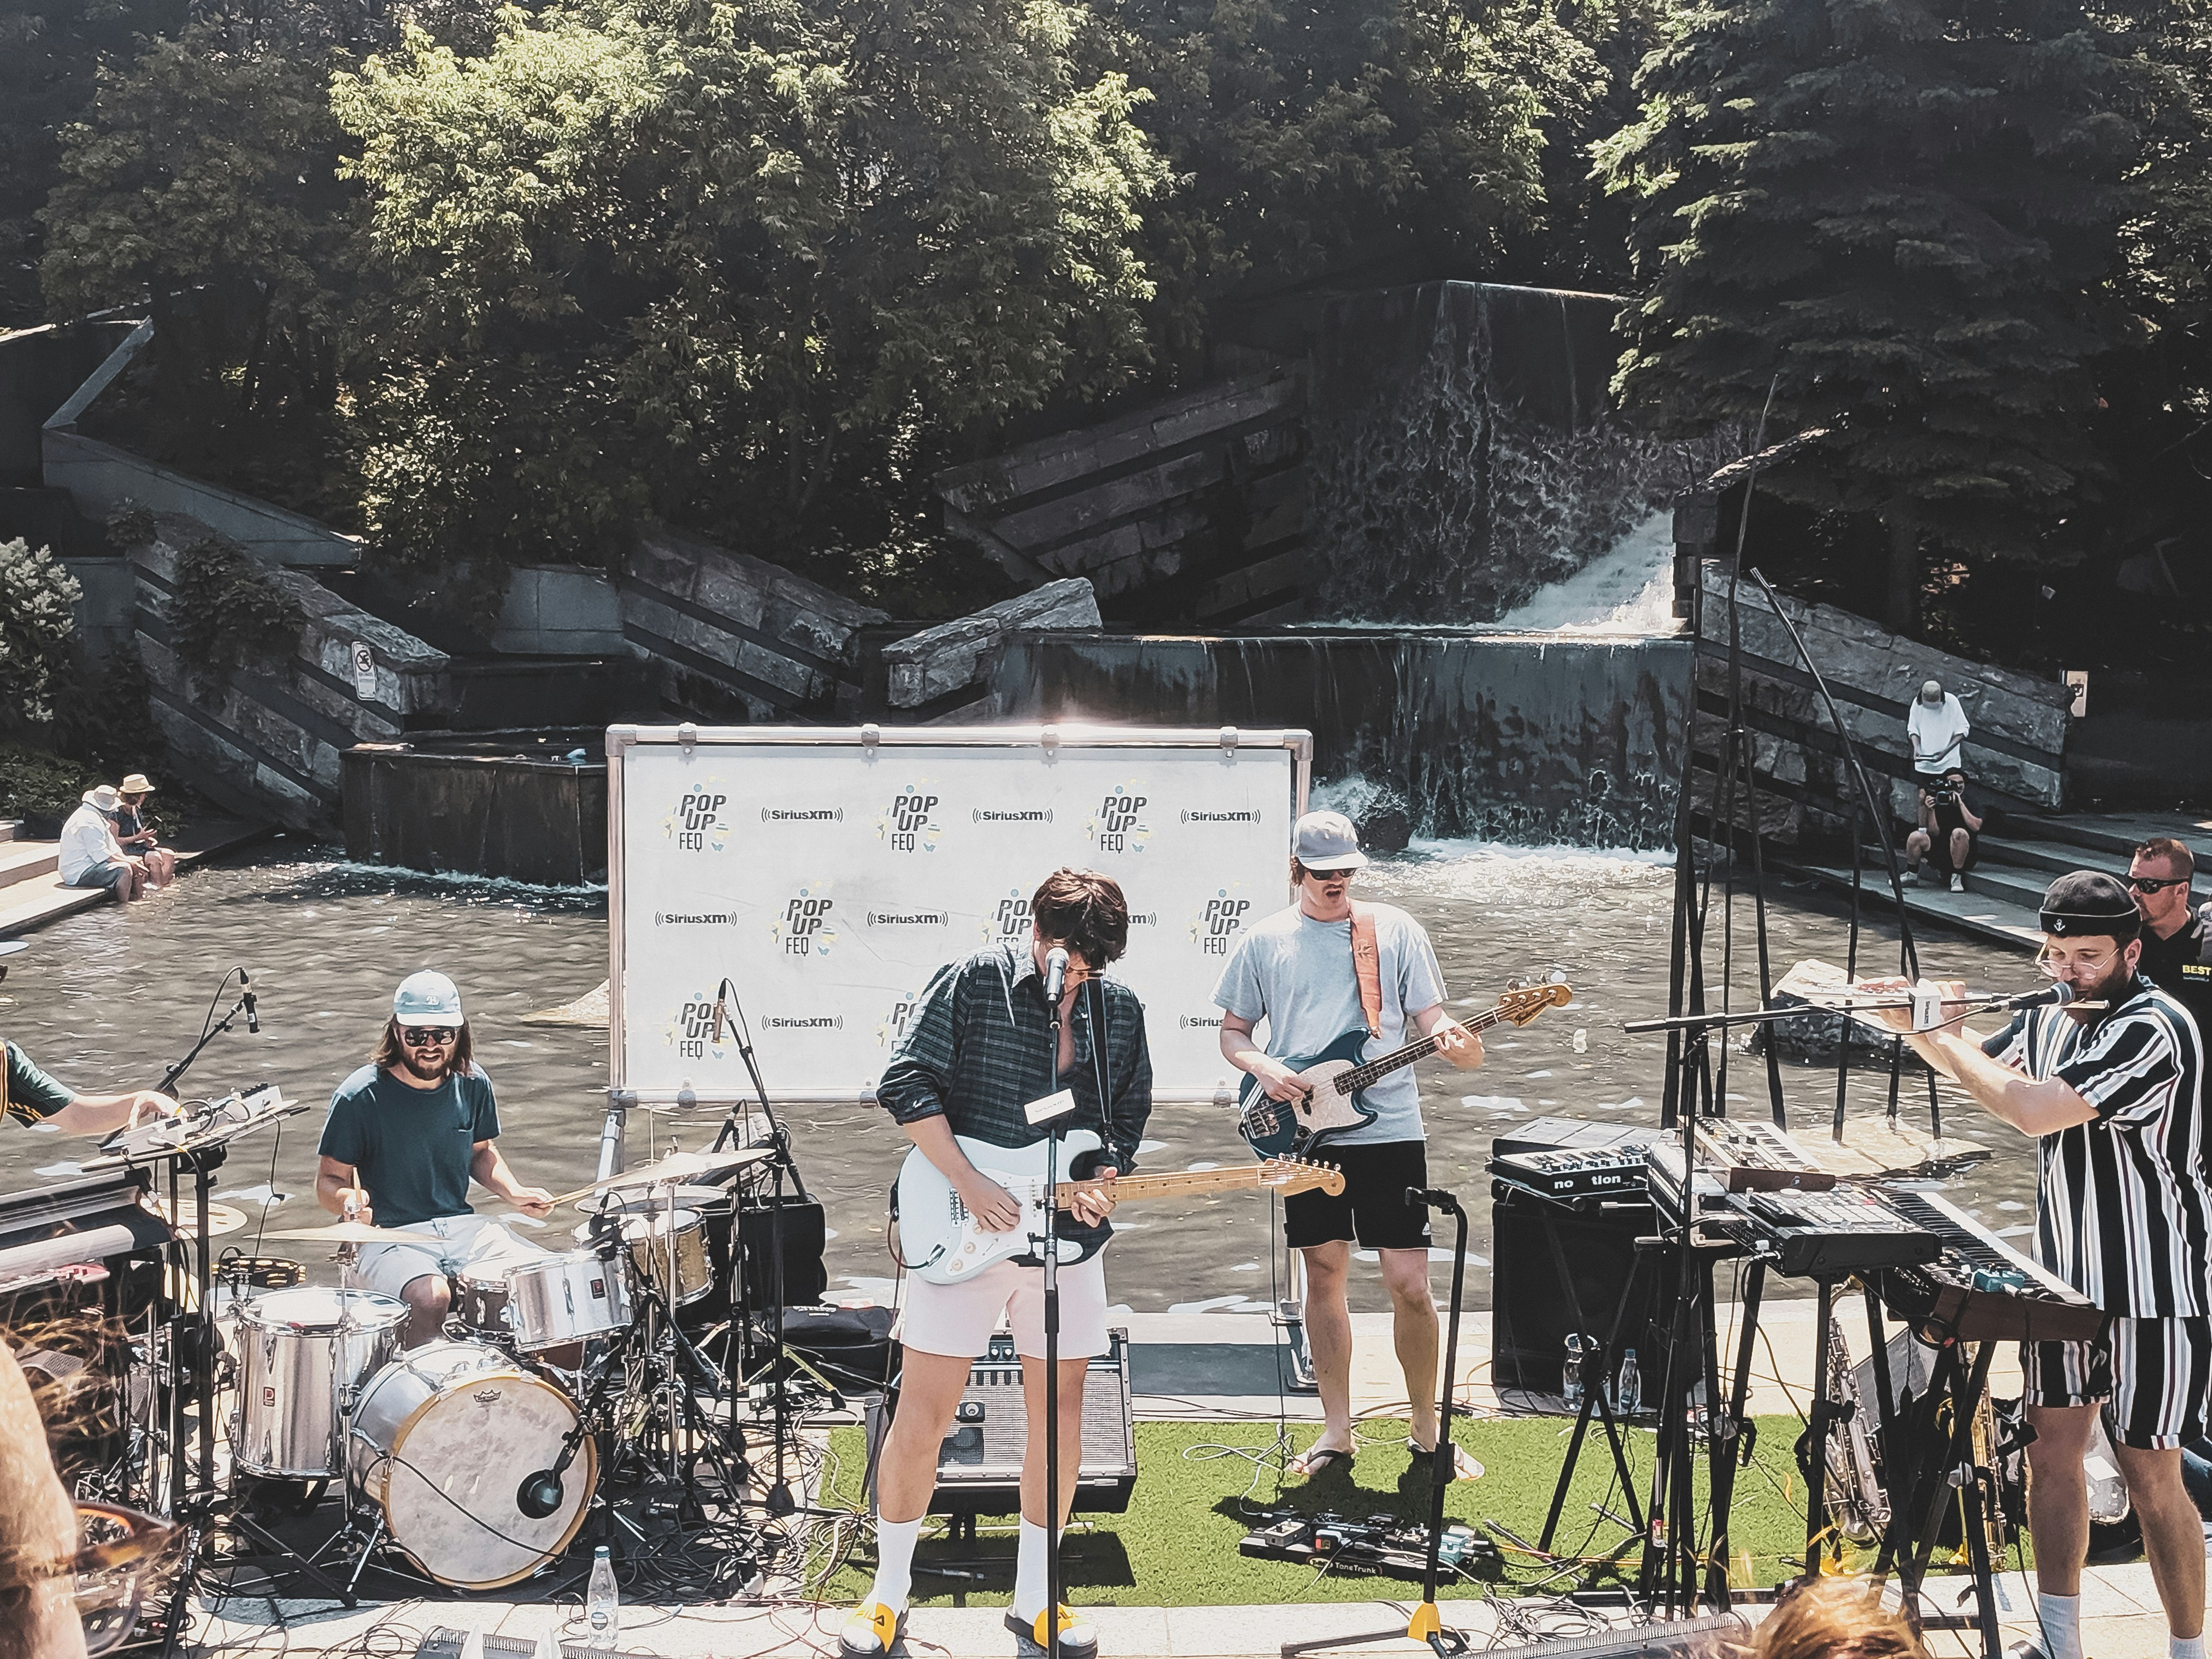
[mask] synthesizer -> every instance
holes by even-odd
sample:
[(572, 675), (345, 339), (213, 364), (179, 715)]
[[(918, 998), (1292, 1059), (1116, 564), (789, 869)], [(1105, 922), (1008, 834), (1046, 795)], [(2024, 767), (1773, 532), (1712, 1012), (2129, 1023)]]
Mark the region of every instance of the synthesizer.
[(1701, 1118), (1694, 1127), (1695, 1139), (1705, 1164), (1712, 1169), (1726, 1190), (1732, 1193), (1779, 1190), (1826, 1191), (1835, 1188), (1838, 1177), (1826, 1170), (1784, 1131), (1767, 1121), (1717, 1118)]
[(1899, 1215), (1938, 1238), (1942, 1254), (1931, 1262), (1892, 1266), (1878, 1276), (1881, 1297), (1893, 1315), (1915, 1328), (1934, 1327), (1952, 1339), (1962, 1340), (2094, 1340), (2100, 1334), (2107, 1316), (2046, 1268), (1996, 1237), (1936, 1193), (1893, 1190), (1884, 1196)]
[(1621, 1626), (1519, 1645), (1496, 1646), (1485, 1650), (1481, 1659), (1703, 1659), (1704, 1656), (1741, 1653), (1748, 1645), (1752, 1622), (1741, 1613), (1733, 1612), (1660, 1623)]
[(1936, 1233), (1893, 1208), (1888, 1195), (1852, 1186), (1821, 1192), (1784, 1190), (1730, 1194), (1726, 1201), (1741, 1219), (1723, 1224), (1720, 1231), (1772, 1259), (1778, 1271), (1790, 1277), (1830, 1277), (1871, 1269), (1917, 1266), (1937, 1261), (1943, 1245)]
[(1567, 1200), (1592, 1196), (1626, 1194), (1642, 1201), (1645, 1195), (1648, 1162), (1641, 1146), (1617, 1146), (1609, 1147), (1574, 1148), (1495, 1154), (1486, 1168), (1496, 1180), (1545, 1199)]

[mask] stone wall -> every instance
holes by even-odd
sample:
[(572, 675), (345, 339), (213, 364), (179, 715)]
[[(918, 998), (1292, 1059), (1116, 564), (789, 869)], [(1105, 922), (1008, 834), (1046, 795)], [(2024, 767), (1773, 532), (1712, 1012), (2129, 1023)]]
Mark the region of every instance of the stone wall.
[(591, 656), (626, 652), (622, 604), (616, 585), (595, 571), (568, 567), (521, 566), (513, 569), (501, 611), (490, 639), (495, 648), (502, 652), (541, 655)]
[(1031, 631), (1095, 629), (1102, 624), (1096, 593), (1087, 579), (1069, 578), (1000, 603), (962, 618), (921, 631), (885, 646), (881, 652), (887, 672), (887, 700), (892, 709), (930, 717), (985, 695), (983, 685), (995, 653), (1009, 636)]

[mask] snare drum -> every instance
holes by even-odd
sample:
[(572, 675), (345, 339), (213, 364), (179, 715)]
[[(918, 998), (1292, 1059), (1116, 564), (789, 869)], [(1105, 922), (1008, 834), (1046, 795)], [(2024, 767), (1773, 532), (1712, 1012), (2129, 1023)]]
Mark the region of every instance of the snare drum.
[[(708, 1295), (714, 1287), (704, 1217), (693, 1210), (679, 1208), (647, 1214), (631, 1212), (621, 1217), (621, 1234), (630, 1256), (632, 1267), (641, 1281), (660, 1291), (672, 1306), (681, 1307)], [(580, 1239), (588, 1237), (590, 1223), (576, 1232)], [(671, 1243), (673, 1246), (673, 1279), (671, 1283)]]
[(517, 1347), (526, 1352), (535, 1352), (624, 1329), (631, 1323), (630, 1299), (619, 1262), (604, 1262), (593, 1250), (578, 1250), (525, 1263), (509, 1270), (505, 1279), (506, 1317)]
[(354, 1486), (366, 1501), (381, 1508), (390, 1537), (426, 1574), (441, 1583), (473, 1590), (492, 1589), (522, 1578), (566, 1548), (581, 1524), (597, 1476), (595, 1443), (586, 1435), (563, 1473), (562, 1502), (550, 1516), (529, 1516), (518, 1506), (519, 1487), (529, 1474), (555, 1467), (580, 1418), (571, 1398), (550, 1382), (520, 1370), (510, 1357), (483, 1343), (442, 1341), (417, 1347), (383, 1367), (362, 1390), (348, 1460)]
[(329, 1479), (343, 1473), (343, 1395), (383, 1366), (397, 1351), (408, 1309), (399, 1299), (366, 1291), (307, 1286), (264, 1292), (240, 1305), (236, 1316), (238, 1410), (233, 1419), (234, 1460), (238, 1468), (255, 1475), (300, 1480)]
[(472, 1334), (488, 1341), (503, 1339), (509, 1335), (509, 1291), (504, 1276), (494, 1279), (478, 1278), (464, 1270), (455, 1275), (452, 1309), (453, 1316)]

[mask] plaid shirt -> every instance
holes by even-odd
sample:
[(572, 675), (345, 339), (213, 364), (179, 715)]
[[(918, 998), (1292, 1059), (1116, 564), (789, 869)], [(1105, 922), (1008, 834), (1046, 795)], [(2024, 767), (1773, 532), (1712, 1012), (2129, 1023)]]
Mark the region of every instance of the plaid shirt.
[[(1141, 1005), (1133, 989), (1114, 980), (1093, 980), (1103, 1000), (1105, 1030), (1103, 1060), (1097, 1058), (1093, 1021), (1101, 997), (1087, 989), (1077, 997), (1073, 1014), (1073, 1066), (1048, 1087), (1049, 1012), (1033, 958), (1027, 950), (1001, 945), (939, 969), (924, 993), (877, 1085), (877, 1098), (902, 1125), (942, 1115), (956, 1133), (1013, 1149), (1044, 1140), (1047, 1128), (1029, 1124), (1023, 1108), (1061, 1085), (1073, 1090), (1077, 1108), (1060, 1121), (1062, 1131), (1085, 1127), (1099, 1133), (1118, 1172), (1131, 1173), (1152, 1105), (1152, 1073)], [(1087, 1229), (1063, 1212), (1060, 1236), (1085, 1243), (1085, 1254), (1110, 1234), (1110, 1223)]]

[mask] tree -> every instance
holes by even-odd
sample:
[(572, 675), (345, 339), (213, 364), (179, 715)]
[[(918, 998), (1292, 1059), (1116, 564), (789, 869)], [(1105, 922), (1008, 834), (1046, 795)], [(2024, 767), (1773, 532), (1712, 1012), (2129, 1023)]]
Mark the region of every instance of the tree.
[(786, 0), (643, 0), (505, 13), (489, 53), (471, 61), (410, 32), (402, 50), (336, 78), (333, 106), (361, 149), (347, 172), (368, 191), (370, 236), (392, 298), (376, 325), (378, 443), (368, 459), (380, 543), (402, 558), (604, 557), (619, 549), (623, 523), (643, 507), (781, 553), (831, 534), (852, 459), (927, 447), (917, 434), (988, 422), (1062, 392), (1090, 394), (1123, 382), (1146, 362), (1142, 307), (1152, 292), (1135, 246), (1139, 204), (1164, 175), (1130, 118), (1136, 95), (1119, 75), (1077, 76), (1069, 48), (1079, 18), (1067, 5), (998, 0), (931, 0), (891, 10), (862, 0), (805, 6)]
[(9, 724), (50, 722), (55, 717), (57, 700), (70, 675), (76, 633), (74, 608), (82, 598), (79, 584), (48, 548), (31, 549), (22, 538), (0, 543), (0, 708)]
[(1923, 541), (1971, 560), (2049, 556), (2048, 533), (2094, 479), (2093, 362), (2124, 337), (2127, 321), (2112, 297), (2124, 176), (2136, 144), (2130, 75), (2118, 48), (2075, 0), (1714, 0), (1685, 12), (1641, 76), (1644, 115), (1603, 149), (1609, 179), (1635, 195), (1633, 250), (1649, 294), (1627, 313), (1618, 392), (1674, 428), (1757, 421), (1772, 396), (1769, 433), (1826, 429), (1772, 484), (1819, 507), (1881, 518), (1890, 545), (1887, 617), (1893, 629), (1916, 629)]

